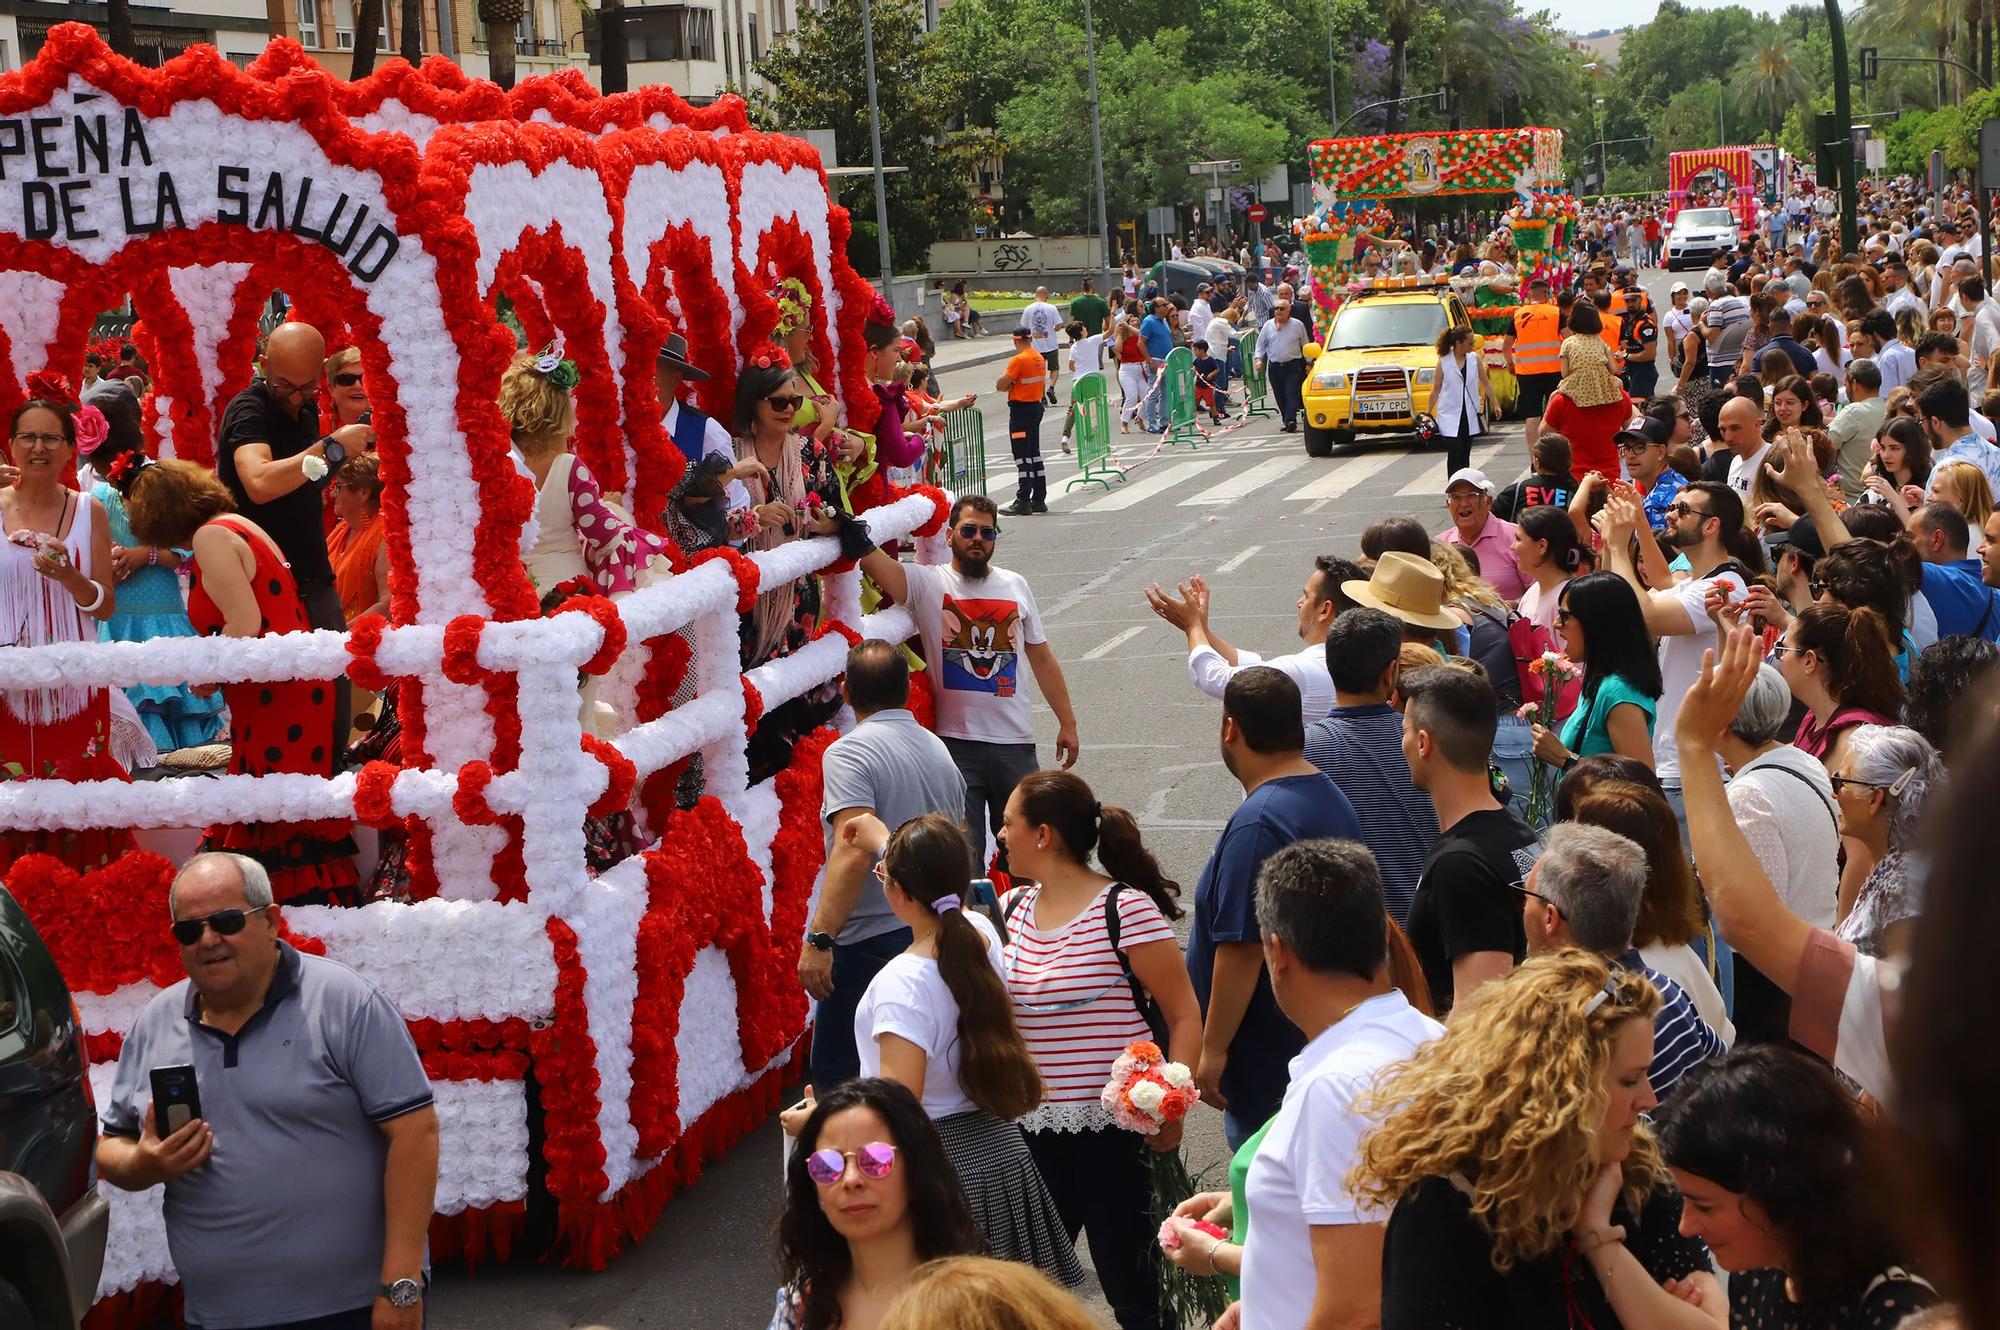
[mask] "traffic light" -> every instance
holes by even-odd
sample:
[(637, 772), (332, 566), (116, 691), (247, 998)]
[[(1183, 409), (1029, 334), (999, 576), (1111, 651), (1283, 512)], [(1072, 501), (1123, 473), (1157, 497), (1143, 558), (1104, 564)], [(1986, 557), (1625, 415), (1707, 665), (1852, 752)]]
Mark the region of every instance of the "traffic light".
[(1851, 161), (1852, 147), (1851, 134), (1834, 112), (1816, 112), (1814, 118), (1814, 160), (1816, 177), (1823, 187), (1834, 187), (1839, 179), (1839, 164), (1843, 153)]

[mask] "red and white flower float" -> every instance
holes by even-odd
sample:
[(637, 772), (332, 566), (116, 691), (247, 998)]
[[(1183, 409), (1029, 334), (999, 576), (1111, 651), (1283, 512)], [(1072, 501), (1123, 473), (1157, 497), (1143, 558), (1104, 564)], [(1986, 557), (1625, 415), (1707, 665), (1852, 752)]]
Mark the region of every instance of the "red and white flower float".
[[(201, 46), (152, 71), (112, 55), (89, 26), (61, 24), (26, 68), (0, 78), (0, 411), (11, 411), (35, 371), (77, 372), (97, 314), (135, 297), (156, 382), (146, 407), (158, 453), (209, 460), (222, 406), (249, 381), (259, 318), (275, 289), (334, 343), (359, 346), (380, 440), (392, 615), (337, 632), (0, 651), (0, 688), (351, 676), (368, 688), (399, 687), (405, 761), (328, 779), (291, 775), (129, 785), (0, 783), (0, 827), (145, 827), (330, 818), (407, 831), (414, 903), (286, 910), (293, 939), (359, 969), (393, 997), (409, 1020), (437, 1088), (443, 1143), (434, 1252), (503, 1253), (521, 1224), (529, 1177), (528, 1088), (535, 1085), (564, 1259), (594, 1268), (650, 1228), (669, 1195), (770, 1112), (808, 1013), (793, 967), (821, 860), (818, 761), (832, 730), (801, 744), (790, 769), (753, 788), (744, 754), (746, 719), (831, 680), (855, 634), (903, 639), (914, 627), (902, 609), (861, 616), (858, 573), (828, 573), (829, 630), (795, 654), (740, 674), (735, 617), (758, 590), (837, 563), (833, 540), (703, 558), (619, 602), (543, 619), (515, 551), (534, 496), (513, 468), (495, 394), (512, 346), (492, 307), (505, 294), (536, 339), (559, 333), (583, 369), (577, 450), (652, 528), (683, 463), (663, 434), (650, 365), (664, 336), (679, 330), (710, 375), (700, 405), (726, 415), (740, 354), (769, 343), (776, 280), (795, 277), (813, 294), (815, 352), (865, 421), (874, 408), (860, 360), (869, 289), (844, 262), (848, 226), (809, 144), (752, 131), (735, 99), (696, 109), (661, 88), (603, 98), (572, 72), (502, 91), (438, 59), (342, 84), (282, 40), (244, 72)], [(48, 859), (23, 859), (7, 877), (55, 948), (89, 1029), (101, 1095), (124, 1031), (179, 965), (157, 921), (172, 865), (143, 853), (80, 879)], [(154, 1194), (117, 1193), (97, 1323), (135, 1320), (172, 1275)], [(584, 870), (584, 812), (639, 804), (634, 791), (699, 752), (708, 795), (691, 811), (647, 800), (653, 846), (593, 880)], [(605, 743), (581, 731), (576, 677), (613, 671), (635, 691), (615, 707), (628, 726)], [(866, 515), (877, 539), (937, 535), (945, 496), (901, 494)], [(666, 708), (689, 670), (695, 698)]]

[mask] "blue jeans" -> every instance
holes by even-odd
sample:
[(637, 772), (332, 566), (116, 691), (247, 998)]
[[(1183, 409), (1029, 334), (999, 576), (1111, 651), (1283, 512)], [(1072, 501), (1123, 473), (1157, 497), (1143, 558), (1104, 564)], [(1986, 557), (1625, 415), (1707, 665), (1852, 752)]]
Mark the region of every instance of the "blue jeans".
[(1149, 366), (1147, 373), (1147, 382), (1151, 391), (1144, 400), (1143, 415), (1144, 429), (1155, 433), (1164, 432), (1167, 427), (1165, 386), (1163, 382), (1158, 382), (1159, 369)]
[[(1510, 713), (1498, 717), (1491, 757), (1492, 764), (1499, 768), (1509, 782), (1509, 793), (1505, 801), (1506, 808), (1526, 820), (1531, 774), (1534, 761), (1532, 754), (1533, 733), (1531, 722)], [(1534, 828), (1540, 835), (1542, 828)]]
[(823, 1096), (830, 1088), (859, 1076), (859, 1062), (854, 1033), (854, 1020), (859, 1001), (874, 977), (894, 958), (910, 946), (913, 932), (904, 926), (851, 944), (836, 943), (833, 949), (832, 978), (833, 992), (816, 1007), (809, 1066), (816, 1095)]

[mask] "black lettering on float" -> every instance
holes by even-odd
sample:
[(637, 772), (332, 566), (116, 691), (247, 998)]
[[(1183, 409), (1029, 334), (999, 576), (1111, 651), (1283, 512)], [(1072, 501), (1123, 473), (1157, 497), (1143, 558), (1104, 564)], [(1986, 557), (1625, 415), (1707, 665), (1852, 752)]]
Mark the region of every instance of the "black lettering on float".
[(122, 218), (127, 235), (141, 235), (154, 233), (162, 228), (156, 198), (154, 211), (150, 220), (142, 220), (135, 213), (133, 203), (133, 180), (129, 177), (121, 177), (118, 181)]
[(289, 229), (300, 237), (318, 240), (324, 238), (306, 223), (305, 216), (314, 181), (309, 177), (303, 177), (299, 183), (297, 196), (293, 206)]
[(42, 181), (25, 181), (22, 186), (24, 232), (26, 239), (43, 240), (51, 238), (57, 230), (58, 206), (54, 186)]
[(359, 205), (352, 222), (345, 233), (336, 238), (335, 229), (351, 199), (343, 193), (337, 195), (321, 236), (322, 241), (335, 255), (344, 257), (352, 245), (369, 210), (366, 204)]
[[(103, 115), (93, 117), (78, 115), (73, 120), (78, 169), (80, 173), (94, 172), (101, 174), (109, 174), (108, 135), (108, 123)], [(94, 156), (96, 163), (94, 169), (90, 163)]]
[(275, 227), (280, 230), (285, 226), (286, 214), (283, 177), (275, 171), (268, 175), (254, 225), (255, 229), (266, 229), (272, 225), (269, 220), (275, 212)]
[(5, 180), (7, 159), (11, 157), (23, 157), (26, 153), (26, 133), (24, 125), (18, 120), (0, 120), (0, 180)]
[(178, 200), (176, 187), (170, 174), (163, 172), (158, 177), (156, 219), (161, 225), (165, 225), (167, 214), (171, 213), (172, 225), (177, 228), (185, 228), (186, 224)]
[(141, 163), (150, 167), (153, 163), (145, 136), (144, 122), (136, 109), (126, 107), (124, 115), (124, 129), (121, 150), (121, 167), (128, 167), (132, 164), (134, 147), (137, 147)]
[(217, 171), (218, 221), (225, 224), (242, 225), (246, 223), (248, 214), (247, 192), (243, 187), (248, 178), (248, 169), (237, 166), (221, 165)]
[(62, 121), (59, 117), (32, 117), (29, 122), (37, 176), (45, 178), (62, 177), (69, 175), (68, 169), (56, 164), (50, 159), (58, 150), (54, 137), (55, 131), (60, 128)]
[(58, 187), (65, 237), (72, 241), (98, 237), (102, 233), (88, 226), (87, 210), (88, 194), (92, 182), (84, 179), (63, 181)]
[[(365, 240), (349, 266), (354, 275), (362, 281), (371, 282), (381, 275), (400, 248), (400, 242), (395, 233), (385, 226), (378, 224)], [(379, 241), (381, 245), (380, 256), (370, 267), (369, 258)]]

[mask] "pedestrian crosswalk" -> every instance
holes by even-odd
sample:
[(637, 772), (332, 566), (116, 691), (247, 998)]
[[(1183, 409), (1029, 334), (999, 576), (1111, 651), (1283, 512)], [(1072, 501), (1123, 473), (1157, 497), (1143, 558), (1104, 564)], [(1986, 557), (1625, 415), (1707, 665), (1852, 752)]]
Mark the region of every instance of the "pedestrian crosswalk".
[[(1438, 460), (1397, 491), (1398, 497), (1417, 496), (1437, 497), (1442, 495), (1448, 478), (1447, 465), (1444, 460)], [(1485, 470), (1489, 462), (1503, 455), (1513, 441), (1498, 441), (1488, 444), (1475, 446), (1471, 451), (1472, 466)], [(1517, 444), (1512, 444), (1520, 453), (1522, 462), (1526, 461), (1525, 451)]]

